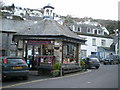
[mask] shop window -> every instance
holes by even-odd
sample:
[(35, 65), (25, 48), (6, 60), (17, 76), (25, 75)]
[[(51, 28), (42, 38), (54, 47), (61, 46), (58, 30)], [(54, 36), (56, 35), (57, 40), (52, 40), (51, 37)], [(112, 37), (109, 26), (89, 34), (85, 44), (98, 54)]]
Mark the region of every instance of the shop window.
[(71, 63), (76, 63), (77, 55), (77, 45), (73, 44), (65, 44), (63, 47), (63, 62), (64, 64)]
[(51, 45), (43, 45), (42, 49), (43, 53), (41, 54), (46, 55), (53, 55), (53, 49)]
[(34, 56), (32, 55), (36, 56), (49, 55), (53, 55), (54, 51), (53, 53), (54, 49), (53, 51), (53, 45), (49, 43), (51, 42), (47, 41), (33, 41), (35, 42), (32, 41), (28, 43), (27, 49), (28, 53), (28, 56)]

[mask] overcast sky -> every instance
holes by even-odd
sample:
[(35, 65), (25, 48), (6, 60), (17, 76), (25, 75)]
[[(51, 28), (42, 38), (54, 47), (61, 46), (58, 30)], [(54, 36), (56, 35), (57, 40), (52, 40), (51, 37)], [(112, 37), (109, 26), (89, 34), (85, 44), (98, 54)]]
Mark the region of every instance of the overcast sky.
[(44, 7), (44, 6), (48, 5), (49, 2), (51, 6), (55, 7), (55, 8), (54, 12), (60, 15), (67, 16), (65, 15), (70, 15), (74, 17), (78, 17), (80, 18), (87, 17), (91, 17), (95, 19), (103, 19), (118, 20), (118, 3), (120, 0), (2, 0), (5, 1), (6, 6), (7, 5), (11, 5), (13, 2), (15, 5), (16, 6), (21, 6), (19, 7), (30, 8), (35, 9)]

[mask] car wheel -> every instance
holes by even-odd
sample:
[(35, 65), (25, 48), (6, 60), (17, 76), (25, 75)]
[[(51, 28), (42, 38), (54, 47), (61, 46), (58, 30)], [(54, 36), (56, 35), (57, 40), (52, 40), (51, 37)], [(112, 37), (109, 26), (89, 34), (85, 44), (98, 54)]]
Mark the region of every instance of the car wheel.
[(105, 61), (104, 64), (105, 65), (106, 65)]
[(100, 67), (98, 66), (94, 67), (97, 69)]
[(110, 66), (111, 65), (114, 63), (110, 62)]
[(24, 80), (28, 80), (28, 76), (24, 76), (23, 79)]
[(110, 65), (113, 65), (114, 63), (114, 61), (112, 61), (111, 60)]
[(3, 83), (6, 79), (7, 78), (2, 77), (2, 81)]

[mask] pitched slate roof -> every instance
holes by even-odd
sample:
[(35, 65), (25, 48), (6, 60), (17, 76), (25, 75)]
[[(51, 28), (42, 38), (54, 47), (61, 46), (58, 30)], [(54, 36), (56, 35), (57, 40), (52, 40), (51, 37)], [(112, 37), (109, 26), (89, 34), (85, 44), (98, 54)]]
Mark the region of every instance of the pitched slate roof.
[(34, 24), (34, 21), (28, 20), (30, 21), (26, 21), (12, 20), (4, 19), (0, 19), (1, 23), (0, 21), (0, 31), (6, 31), (10, 32), (8, 31), (13, 32), (11, 31), (16, 32), (18, 32), (22, 30), (26, 27), (28, 27), (33, 24)]
[(70, 32), (70, 28), (69, 30), (66, 26), (63, 26), (59, 24), (55, 21), (51, 19), (44, 19), (35, 24), (30, 26), (30, 27), (25, 28), (24, 31), (19, 32), (14, 36), (18, 35), (16, 36), (64, 36), (70, 38), (79, 40), (83, 40), (84, 42), (84, 39), (79, 37), (77, 34), (71, 31)]

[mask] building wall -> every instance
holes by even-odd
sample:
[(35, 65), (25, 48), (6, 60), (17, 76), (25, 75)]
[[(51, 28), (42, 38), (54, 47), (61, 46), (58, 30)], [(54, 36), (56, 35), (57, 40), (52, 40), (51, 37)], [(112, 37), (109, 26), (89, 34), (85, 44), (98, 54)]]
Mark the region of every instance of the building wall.
[(119, 41), (119, 57), (120, 55), (120, 39)]
[(0, 53), (3, 51), (2, 55), (5, 56), (15, 56), (16, 54), (16, 45), (12, 43), (12, 38), (13, 34), (9, 33), (1, 33), (0, 31), (1, 40), (2, 42), (0, 44), (0, 51), (1, 49)]
[[(113, 43), (113, 39), (101, 37), (95, 37), (91, 36), (79, 35), (81, 37), (86, 38), (87, 41), (86, 41), (85, 45), (81, 45), (81, 50), (86, 50), (86, 56), (92, 55), (91, 54), (91, 52), (93, 52), (97, 53), (98, 52), (97, 48), (98, 46), (105, 47), (111, 47), (109, 46)], [(105, 40), (106, 41), (106, 45), (104, 46), (101, 45), (102, 40)], [(91, 45), (93, 44), (92, 41), (93, 38), (96, 39), (96, 45)]]

